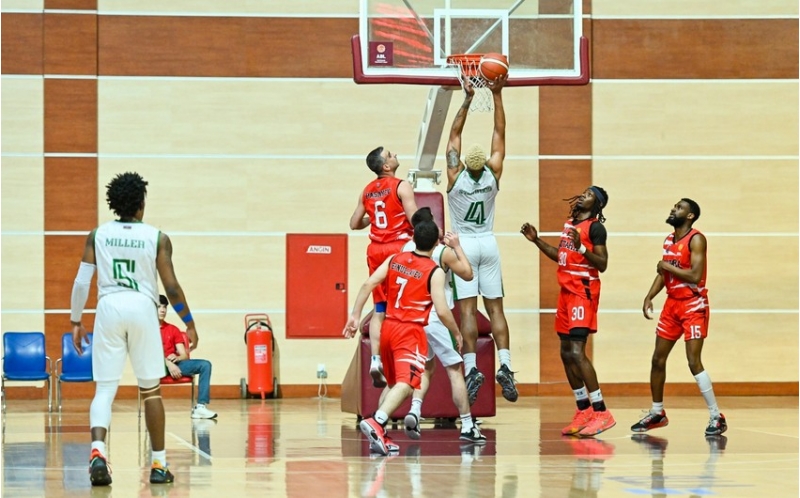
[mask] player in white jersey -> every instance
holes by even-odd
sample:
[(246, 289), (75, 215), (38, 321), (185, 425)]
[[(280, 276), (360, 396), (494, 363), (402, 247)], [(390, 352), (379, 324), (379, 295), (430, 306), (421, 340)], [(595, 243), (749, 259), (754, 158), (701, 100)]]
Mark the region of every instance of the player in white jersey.
[(106, 455), (105, 437), (110, 424), (112, 407), (127, 356), (129, 354), (145, 408), (146, 427), (150, 435), (152, 452), (150, 483), (172, 483), (174, 478), (167, 466), (165, 447), (165, 415), (160, 393), (160, 378), (166, 375), (157, 313), (159, 276), (174, 308), (186, 325), (192, 349), (198, 345), (198, 336), (188, 304), (173, 269), (171, 241), (167, 235), (142, 222), (148, 183), (138, 174), (128, 172), (116, 176), (107, 186), (107, 203), (119, 219), (102, 225), (91, 231), (87, 238), (81, 263), (72, 289), (71, 314), (73, 341), (76, 350), (80, 355), (87, 333), (81, 322), (82, 315), (95, 269), (98, 270), (98, 299), (92, 347), (92, 366), (96, 389), (90, 410), (91, 451), (90, 460), (90, 480), (93, 486), (108, 486), (112, 481)]
[[(447, 372), (451, 385), (452, 399), (459, 412), (462, 423), (460, 439), (479, 444), (485, 444), (486, 440), (474, 423), (471, 413), (465, 381), (461, 371), (462, 358), (454, 346), (454, 340), (449, 331), (441, 321), (436, 311), (432, 309), (429, 316), (428, 325), (424, 327), (429, 345), (427, 359), (420, 389), (415, 390), (412, 398), (411, 409), (404, 419), (405, 431), (409, 438), (420, 439), (419, 422), (423, 400), (429, 388), (435, 365), (434, 356), (438, 357)], [(472, 269), (463, 251), (456, 233), (446, 232), (442, 242), (434, 247), (431, 257), (446, 273), (448, 283), (445, 287), (445, 295), (449, 308), (454, 306), (451, 286), (453, 272), (467, 282), (473, 279)], [(413, 227), (422, 221), (434, 221), (430, 208), (422, 207), (412, 216), (411, 223)], [(403, 251), (412, 251), (416, 248), (414, 242), (410, 241), (404, 246)]]
[(480, 146), (474, 145), (467, 149), (463, 163), (460, 158), (461, 148), (461, 136), (474, 92), (472, 85), (466, 80), (464, 86), (466, 97), (453, 122), (446, 152), (448, 182), (447, 189), (452, 229), (461, 235), (461, 244), (474, 272), (474, 279), (468, 282), (454, 275), (455, 298), (460, 307), (461, 319), (461, 330), (464, 340), (464, 364), (470, 404), (474, 402), (485, 377), (476, 367), (476, 353), (478, 333), (477, 324), (477, 296), (481, 295), (491, 323), (492, 334), (495, 341), (501, 366), (496, 375), (504, 397), (514, 403), (518, 397), (514, 373), (511, 369), (509, 331), (503, 308), (503, 291), (500, 256), (493, 230), (496, 196), (498, 192), (505, 154), (505, 129), (506, 123), (501, 92), (508, 76), (502, 76), (488, 84), (493, 94), (494, 112), (494, 127), (489, 158)]

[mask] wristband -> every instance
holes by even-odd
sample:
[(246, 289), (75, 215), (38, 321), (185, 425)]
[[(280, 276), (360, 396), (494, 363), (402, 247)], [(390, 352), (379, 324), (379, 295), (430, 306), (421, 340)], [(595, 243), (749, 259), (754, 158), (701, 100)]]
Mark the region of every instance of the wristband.
[(183, 303), (175, 303), (177, 304), (173, 305), (173, 308), (176, 313), (180, 313), (185, 307)]
[(581, 254), (585, 254), (586, 250), (586, 247), (583, 245), (581, 245), (578, 250), (579, 253)]
[(193, 318), (191, 312), (188, 313), (188, 314), (181, 318), (184, 323), (187, 324), (193, 321)]

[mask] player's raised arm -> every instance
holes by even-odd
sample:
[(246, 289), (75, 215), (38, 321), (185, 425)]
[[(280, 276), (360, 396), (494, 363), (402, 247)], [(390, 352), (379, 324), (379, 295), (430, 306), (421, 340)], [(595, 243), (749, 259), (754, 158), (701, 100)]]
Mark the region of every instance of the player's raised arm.
[(410, 182), (403, 180), (398, 184), (398, 195), (402, 203), (404, 212), (410, 223), (413, 216), (417, 211), (417, 207), (414, 194), (413, 187)]
[(451, 129), (446, 151), (446, 157), (448, 181), (447, 191), (451, 189), (457, 175), (465, 168), (460, 159), (462, 137), (461, 137), (472, 100), (474, 96), (474, 89), (468, 79), (464, 83), (465, 98), (454, 119)]
[(506, 119), (504, 109), (502, 98), (502, 89), (505, 85), (508, 75), (506, 74), (489, 83), (488, 86), (492, 91), (494, 104), (494, 127), (491, 145), (491, 152), (487, 164), (499, 182), (503, 171), (503, 164), (506, 151), (505, 138)]

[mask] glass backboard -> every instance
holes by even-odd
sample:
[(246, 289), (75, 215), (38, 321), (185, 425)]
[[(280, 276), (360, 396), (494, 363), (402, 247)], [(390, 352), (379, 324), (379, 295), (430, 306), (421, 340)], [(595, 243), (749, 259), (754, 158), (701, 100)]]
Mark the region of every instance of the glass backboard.
[(527, 86), (549, 84), (585, 84), (589, 82), (588, 59), (588, 42), (582, 35), (582, 0), (360, 0), (360, 33), (353, 37), (354, 79), (357, 83), (393, 83), (458, 86), (455, 69), (445, 63), (447, 56), (452, 54), (497, 52), (508, 56), (510, 66), (508, 86)]

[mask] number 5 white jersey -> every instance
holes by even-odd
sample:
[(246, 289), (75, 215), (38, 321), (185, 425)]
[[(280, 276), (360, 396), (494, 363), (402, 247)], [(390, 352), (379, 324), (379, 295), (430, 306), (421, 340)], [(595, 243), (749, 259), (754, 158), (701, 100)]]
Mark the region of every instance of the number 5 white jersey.
[(499, 188), (498, 182), (490, 168), (485, 165), (480, 177), (476, 182), (466, 169), (459, 173), (452, 187), (448, 192), (448, 204), (451, 218), (452, 230), (460, 235), (471, 234), (482, 234), (491, 233), (493, 228), (495, 209), (495, 201)]
[(99, 299), (108, 294), (125, 291), (141, 292), (158, 305), (156, 258), (160, 231), (152, 226), (139, 222), (128, 222), (112, 221), (97, 227), (94, 242), (98, 279)]

